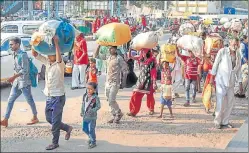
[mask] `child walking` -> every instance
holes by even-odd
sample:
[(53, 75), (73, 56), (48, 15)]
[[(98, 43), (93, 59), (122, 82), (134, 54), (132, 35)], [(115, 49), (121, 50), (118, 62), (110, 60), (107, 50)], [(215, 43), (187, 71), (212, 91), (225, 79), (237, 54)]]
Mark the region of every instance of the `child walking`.
[(101, 107), (99, 98), (95, 92), (96, 92), (97, 84), (93, 82), (89, 82), (87, 85), (87, 91), (84, 95), (83, 97), (83, 101), (81, 111), (81, 115), (83, 118), (83, 126), (82, 128), (84, 132), (88, 135), (89, 139), (88, 141), (89, 149), (96, 147), (96, 136), (95, 132), (97, 116), (97, 112)]
[(96, 60), (95, 58), (91, 58), (89, 64), (89, 66), (86, 71), (86, 82), (88, 83), (92, 82), (97, 84), (96, 91), (95, 89), (97, 96), (98, 94), (98, 84), (97, 77), (98, 71), (96, 67)]
[(162, 62), (161, 80), (161, 90), (162, 92), (160, 100), (161, 106), (160, 116), (157, 118), (162, 118), (163, 110), (164, 110), (164, 106), (167, 105), (168, 108), (170, 113), (170, 118), (173, 118), (172, 107), (172, 80), (171, 73), (173, 70), (174, 69), (170, 68), (169, 63), (165, 61)]

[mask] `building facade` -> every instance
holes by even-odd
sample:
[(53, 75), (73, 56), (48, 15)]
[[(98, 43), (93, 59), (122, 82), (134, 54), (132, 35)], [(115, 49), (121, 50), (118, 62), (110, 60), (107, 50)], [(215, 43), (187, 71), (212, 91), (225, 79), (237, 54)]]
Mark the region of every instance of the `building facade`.
[(169, 6), (173, 11), (186, 12), (191, 12), (193, 14), (205, 15), (211, 14), (209, 15), (216, 14), (220, 14), (221, 12), (221, 1), (196, 1), (192, 0), (188, 1), (181, 1), (177, 0), (179, 1), (171, 1), (171, 5)]

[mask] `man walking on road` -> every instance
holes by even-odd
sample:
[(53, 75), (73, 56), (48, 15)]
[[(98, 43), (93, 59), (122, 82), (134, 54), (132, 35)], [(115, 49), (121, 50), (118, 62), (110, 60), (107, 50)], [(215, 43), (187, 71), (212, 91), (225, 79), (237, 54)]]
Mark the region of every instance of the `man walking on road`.
[(117, 102), (116, 101), (116, 97), (121, 84), (121, 88), (125, 87), (125, 83), (124, 79), (126, 80), (127, 73), (128, 69), (127, 65), (123, 58), (117, 53), (117, 48), (116, 46), (112, 46), (109, 50), (110, 51), (110, 55), (107, 60), (107, 72), (105, 90), (106, 96), (109, 103), (109, 105), (111, 108), (111, 112), (114, 118), (107, 122), (110, 123), (119, 123), (123, 115), (119, 106)]
[(211, 74), (213, 75), (211, 78), (210, 82), (212, 85), (214, 81), (214, 77), (215, 77), (216, 85), (216, 99), (217, 97), (216, 104), (215, 117), (214, 121), (216, 129), (221, 129), (222, 126), (225, 126), (229, 128), (232, 128), (231, 124), (229, 124), (229, 118), (232, 111), (235, 100), (234, 97), (234, 90), (236, 78), (239, 83), (240, 88), (240, 92), (242, 92), (242, 84), (241, 63), (241, 58), (240, 54), (238, 50), (239, 46), (239, 40), (234, 38), (230, 41), (230, 46), (224, 48), (219, 51), (214, 62)]
[(8, 104), (6, 112), (5, 117), (1, 122), (1, 125), (7, 127), (8, 125), (8, 120), (10, 116), (14, 103), (19, 96), (23, 93), (24, 96), (31, 108), (33, 114), (33, 118), (32, 118), (30, 123), (26, 123), (29, 125), (34, 124), (39, 122), (38, 118), (37, 117), (37, 111), (36, 106), (31, 93), (31, 82), (29, 73), (30, 73), (29, 63), (29, 59), (27, 54), (28, 53), (24, 52), (20, 49), (21, 39), (17, 37), (10, 39), (10, 41), (9, 45), (12, 50), (14, 53), (14, 66), (15, 74), (7, 80), (8, 82), (12, 83), (12, 86), (8, 100)]
[(40, 61), (44, 64), (46, 65), (45, 81), (45, 85), (44, 94), (47, 96), (46, 105), (45, 111), (46, 119), (51, 125), (52, 123), (52, 131), (53, 137), (52, 144), (47, 147), (46, 146), (46, 150), (52, 150), (58, 147), (59, 147), (58, 141), (59, 143), (60, 130), (66, 131), (67, 132), (65, 138), (65, 140), (69, 140), (72, 129), (73, 129), (72, 126), (62, 123), (62, 118), (63, 106), (64, 108), (66, 98), (65, 97), (64, 76), (64, 69), (65, 65), (63, 61), (58, 43), (59, 39), (56, 35), (53, 39), (55, 44), (56, 51), (56, 55), (49, 55), (47, 59), (43, 56), (39, 54), (34, 50), (32, 48), (32, 53), (35, 58)]
[(72, 75), (72, 90), (76, 89), (85, 88), (85, 73), (87, 66), (88, 62), (87, 45), (86, 41), (82, 33), (80, 35), (76, 37), (76, 39), (74, 47), (74, 65)]

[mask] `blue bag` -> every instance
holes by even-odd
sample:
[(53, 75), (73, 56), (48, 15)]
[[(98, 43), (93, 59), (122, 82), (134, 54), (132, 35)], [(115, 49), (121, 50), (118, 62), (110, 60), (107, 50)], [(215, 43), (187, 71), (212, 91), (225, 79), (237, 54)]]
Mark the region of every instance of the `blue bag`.
[[(55, 36), (56, 35), (57, 35), (59, 39), (59, 44), (60, 50), (62, 54), (67, 52), (71, 52), (72, 51), (75, 37), (74, 27), (70, 24), (66, 20), (60, 19), (61, 22), (56, 30)], [(45, 41), (41, 41), (38, 46), (33, 46), (35, 50), (41, 54), (48, 55), (55, 55), (56, 51), (54, 43), (54, 41), (52, 45), (50, 45), (46, 42)]]
[[(30, 58), (29, 59), (29, 74), (31, 82), (31, 86), (33, 87), (37, 87), (37, 80), (38, 70), (36, 66), (34, 64), (32, 60), (34, 59)], [(25, 53), (27, 53), (22, 51), (20, 52), (22, 53), (18, 54), (18, 63), (20, 64), (22, 59), (21, 55)]]

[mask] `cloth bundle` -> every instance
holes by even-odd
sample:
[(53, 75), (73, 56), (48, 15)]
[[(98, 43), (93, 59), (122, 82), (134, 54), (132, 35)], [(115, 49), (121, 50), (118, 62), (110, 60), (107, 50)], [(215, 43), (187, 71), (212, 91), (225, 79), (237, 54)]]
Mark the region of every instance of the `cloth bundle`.
[(189, 35), (186, 35), (182, 36), (182, 37), (178, 39), (177, 44), (178, 46), (182, 46), (185, 48), (183, 49), (190, 50), (196, 55), (194, 56), (201, 57), (202, 55), (202, 49), (204, 44), (202, 39), (196, 36)]
[(119, 46), (124, 44), (130, 41), (132, 36), (131, 35), (130, 27), (128, 25), (121, 23), (110, 23), (108, 24), (103, 26), (97, 31), (96, 35), (97, 39), (97, 43), (102, 46)]
[(220, 49), (223, 48), (223, 41), (222, 37), (221, 37), (218, 35), (212, 35), (212, 34), (208, 36), (207, 37), (205, 40), (205, 46), (204, 48), (206, 53), (209, 54), (217, 54)]
[(42, 54), (49, 55), (55, 55), (55, 46), (53, 41), (53, 37), (56, 35), (58, 36), (59, 40), (59, 46), (62, 54), (63, 53), (69, 52), (72, 50), (74, 42), (75, 36), (75, 31), (73, 26), (67, 22), (62, 20), (51, 20), (44, 23), (39, 27), (39, 31), (34, 33), (32, 36), (30, 44), (31, 44), (36, 51)]
[(134, 38), (131, 42), (131, 48), (138, 51), (142, 49), (142, 48), (146, 48), (151, 49), (157, 46), (159, 37), (157, 32), (145, 32), (147, 33), (143, 33), (139, 34), (135, 37)]
[(193, 24), (189, 23), (185, 23), (181, 25), (179, 29), (179, 32), (181, 36), (186, 35), (190, 33), (193, 33), (195, 30), (195, 28)]

